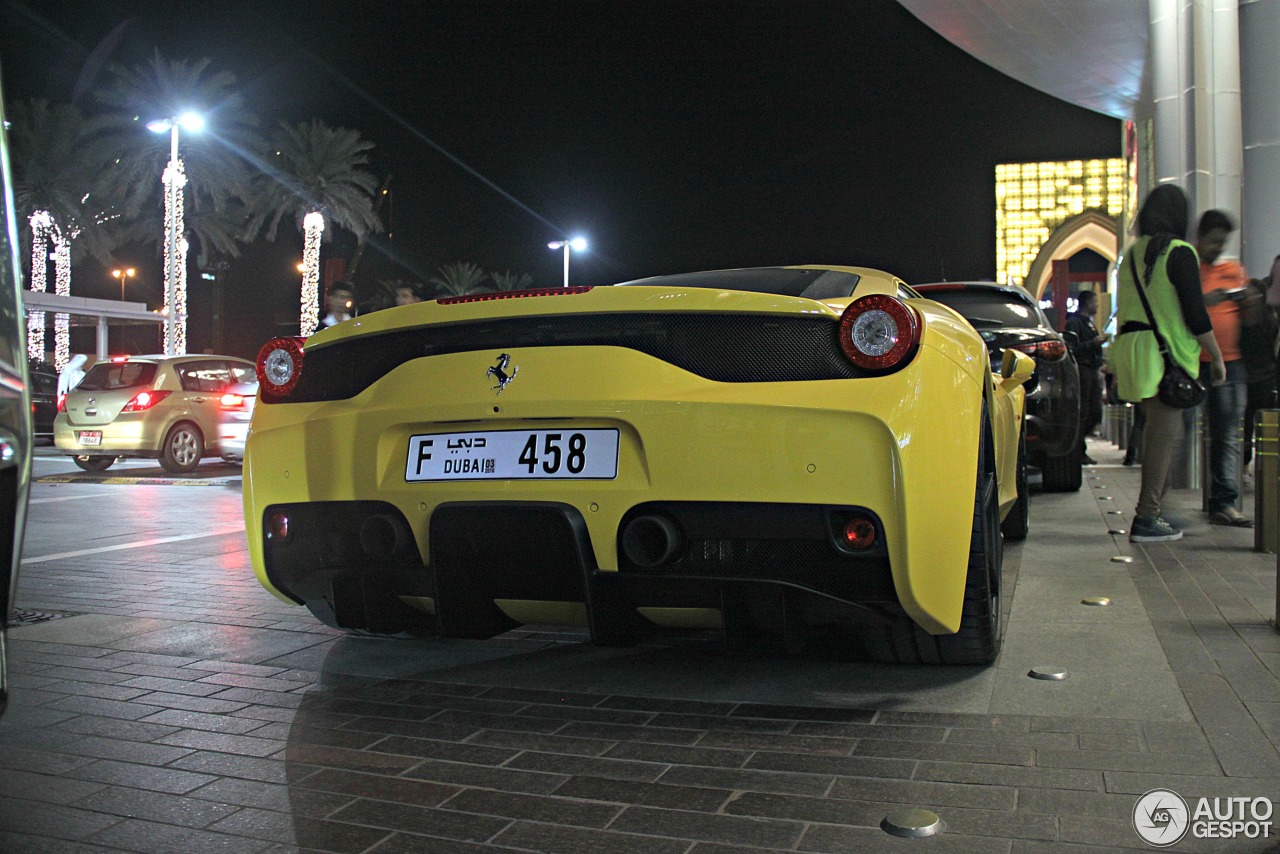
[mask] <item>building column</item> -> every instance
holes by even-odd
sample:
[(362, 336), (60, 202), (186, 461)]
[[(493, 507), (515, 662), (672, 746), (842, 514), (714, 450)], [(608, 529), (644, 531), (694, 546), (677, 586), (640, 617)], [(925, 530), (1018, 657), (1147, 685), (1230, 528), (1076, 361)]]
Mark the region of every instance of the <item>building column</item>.
[(1280, 255), (1280, 96), (1280, 53), (1280, 0), (1240, 0), (1239, 19), (1243, 129), (1243, 183), (1241, 217), (1242, 260), (1250, 276), (1266, 276), (1276, 255)]
[(1151, 22), (1150, 37), (1153, 109), (1154, 182), (1175, 182), (1184, 188), (1190, 197), (1193, 223), (1206, 209), (1219, 208), (1238, 216), (1241, 211), (1241, 184), (1243, 169), (1241, 117), (1239, 8), (1237, 0), (1150, 0)]

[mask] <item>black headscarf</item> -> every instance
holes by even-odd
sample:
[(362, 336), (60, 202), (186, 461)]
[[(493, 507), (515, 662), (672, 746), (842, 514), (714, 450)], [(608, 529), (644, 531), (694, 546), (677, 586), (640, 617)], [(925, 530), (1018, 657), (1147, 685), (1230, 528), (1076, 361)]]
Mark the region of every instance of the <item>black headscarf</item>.
[(1138, 229), (1140, 236), (1152, 236), (1144, 254), (1144, 263), (1149, 268), (1174, 239), (1185, 239), (1189, 223), (1189, 203), (1183, 190), (1175, 184), (1159, 184), (1152, 190), (1143, 204), (1138, 216)]

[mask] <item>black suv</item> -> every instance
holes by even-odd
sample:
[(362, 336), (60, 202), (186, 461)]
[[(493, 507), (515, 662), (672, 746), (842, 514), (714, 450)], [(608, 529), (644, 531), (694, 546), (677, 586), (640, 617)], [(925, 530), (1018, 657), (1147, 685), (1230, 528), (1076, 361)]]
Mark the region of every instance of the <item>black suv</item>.
[(1043, 311), (1029, 294), (1021, 288), (981, 282), (954, 282), (912, 286), (923, 296), (948, 306), (966, 318), (982, 336), (991, 355), (993, 368), (998, 370), (1004, 349), (1012, 347), (1032, 356), (1038, 368), (1027, 383), (1026, 444), (1030, 464), (1041, 470), (1043, 490), (1051, 492), (1078, 491), (1082, 483), (1083, 450), (1080, 440), (1080, 390), (1078, 366), (1063, 335), (1055, 330)]

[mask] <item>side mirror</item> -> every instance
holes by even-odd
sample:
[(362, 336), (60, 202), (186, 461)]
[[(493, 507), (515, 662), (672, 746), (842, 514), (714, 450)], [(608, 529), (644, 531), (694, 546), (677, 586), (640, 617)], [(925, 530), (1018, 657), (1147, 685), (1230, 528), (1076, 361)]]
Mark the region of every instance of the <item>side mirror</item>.
[(1000, 388), (1008, 391), (1023, 384), (1031, 377), (1035, 370), (1036, 364), (1033, 358), (1013, 348), (1005, 348), (1002, 359)]

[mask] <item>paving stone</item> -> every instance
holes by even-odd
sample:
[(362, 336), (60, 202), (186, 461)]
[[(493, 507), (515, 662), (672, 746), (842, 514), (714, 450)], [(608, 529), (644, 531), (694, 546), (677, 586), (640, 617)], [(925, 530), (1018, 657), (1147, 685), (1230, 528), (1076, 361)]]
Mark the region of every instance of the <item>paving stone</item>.
[[(274, 783), (286, 783), (314, 772), (318, 766), (308, 766), (298, 762), (287, 763), (278, 759), (269, 759), (208, 752), (195, 752), (173, 763), (171, 767), (207, 774), (235, 777)], [(206, 777), (205, 782), (212, 778)]]
[(685, 766), (673, 766), (661, 775), (658, 782), (665, 784), (719, 788), (770, 793), (820, 796), (829, 790), (834, 778), (830, 775), (803, 773), (792, 773), (748, 770), (714, 769)]
[(1083, 791), (1101, 791), (1103, 783), (1102, 772), (1098, 770), (1059, 768), (981, 765), (949, 762), (920, 762), (915, 771), (913, 779), (946, 782), (1078, 790)]
[(758, 770), (786, 771), (847, 776), (875, 776), (893, 778), (908, 778), (914, 769), (914, 762), (908, 759), (865, 756), (835, 757), (827, 756), (798, 755), (760, 751), (753, 756), (745, 767)]
[(560, 755), (528, 751), (519, 754), (505, 764), (505, 768), (544, 772), (567, 775), (585, 775), (605, 778), (654, 782), (670, 766), (660, 763), (632, 760)]
[(110, 815), (137, 818), (188, 827), (203, 827), (238, 811), (238, 807), (185, 796), (126, 787), (112, 786), (90, 794), (81, 799), (77, 806)]
[(242, 734), (264, 727), (264, 721), (183, 710), (163, 709), (143, 719), (137, 725), (151, 725), (166, 731), (157, 736), (169, 734), (179, 729), (200, 730), (219, 733)]
[(698, 741), (698, 748), (717, 748), (733, 750), (763, 750), (777, 752), (805, 753), (843, 756), (849, 755), (857, 743), (856, 739), (796, 735), (792, 734), (784, 735), (768, 733), (715, 731), (708, 733)]
[(438, 806), (462, 790), (457, 786), (419, 780), (328, 769), (322, 769), (291, 784), (289, 791), (307, 789), (339, 794), (349, 799), (356, 797), (407, 803), (423, 806)]
[(496, 837), (494, 843), (520, 850), (549, 852), (553, 851), (565, 854), (684, 854), (690, 846), (686, 841), (660, 838), (652, 836), (574, 828), (524, 822), (516, 822)]
[(897, 741), (941, 742), (948, 739), (948, 728), (941, 726), (905, 726), (879, 723), (867, 724), (845, 723), (807, 722), (798, 722), (789, 730), (790, 734), (797, 736), (813, 736), (854, 739), (871, 739)]
[(673, 698), (626, 696), (610, 696), (599, 702), (600, 707), (628, 709), (639, 711), (664, 712), (706, 716), (727, 716), (739, 705), (731, 702), (720, 702)]
[(956, 806), (993, 810), (1014, 810), (1018, 803), (1018, 791), (1012, 787), (906, 780), (887, 780), (879, 778), (858, 778), (838, 777), (827, 794), (827, 798), (877, 802), (891, 802), (929, 807)]
[(791, 848), (799, 839), (804, 829), (803, 822), (770, 818), (742, 817), (735, 815), (706, 814), (646, 807), (629, 807), (610, 826), (611, 830), (687, 839), (734, 843), (746, 843), (766, 847)]
[(103, 854), (116, 850), (107, 847), (23, 833), (13, 832), (0, 829), (0, 851), (11, 852), (22, 852), (22, 854)]
[(731, 790), (692, 786), (672, 785), (580, 776), (572, 777), (552, 793), (556, 796), (614, 803), (626, 805), (641, 805), (707, 812), (716, 812), (731, 795)]
[(794, 722), (769, 718), (738, 718), (676, 713), (658, 713), (649, 724), (654, 727), (714, 731), (720, 730), (780, 733), (788, 733), (795, 727)]
[(424, 760), (402, 775), (406, 778), (462, 786), (473, 786), (515, 792), (548, 793), (564, 783), (573, 770), (565, 769), (552, 773), (543, 773), (533, 770), (523, 770)]
[(159, 766), (166, 765), (182, 758), (192, 752), (188, 749), (156, 743), (144, 743), (104, 738), (96, 736), (87, 736), (63, 747), (64, 752), (104, 759), (112, 759), (136, 763)]
[(121, 822), (119, 817), (71, 806), (46, 803), (16, 798), (0, 798), (0, 827), (7, 832), (31, 834), (65, 840), (93, 841), (88, 839), (93, 834)]
[[(889, 835), (879, 828), (851, 827), (832, 825), (813, 825), (806, 832), (799, 846), (800, 850), (836, 854), (860, 854), (870, 852), (918, 851), (927, 843), (929, 850), (949, 854), (1002, 854), (1011, 850), (1011, 841), (977, 836), (963, 836), (948, 831), (942, 835), (925, 840), (897, 838)], [(695, 848), (691, 854), (704, 854), (703, 849)], [(705, 854), (713, 854), (709, 848)]]
[(467, 788), (441, 805), (443, 809), (493, 816), (575, 826), (605, 828), (622, 810), (624, 806), (551, 796), (529, 795)]
[(296, 821), (289, 814), (247, 808), (211, 826), (211, 830), (301, 847), (318, 849), (339, 854), (358, 854), (389, 836), (390, 831), (375, 827), (363, 827), (348, 823), (311, 818)]
[(9, 770), (0, 775), (0, 800), (12, 798), (36, 798), (44, 802), (66, 805), (91, 795), (106, 788), (105, 784), (89, 781), (16, 770)]
[(465, 841), (482, 842), (496, 835), (511, 823), (509, 819), (456, 812), (444, 809), (361, 799), (335, 812), (331, 817), (335, 821), (413, 833), (420, 833)]
[(181, 794), (193, 790), (214, 780), (213, 776), (172, 768), (163, 768), (104, 759), (74, 770), (75, 779), (87, 780), (154, 791)]
[[(186, 797), (213, 801), (224, 804), (232, 804), (291, 814), (300, 817), (322, 818), (354, 800), (353, 796), (305, 788), (303, 781), (287, 786), (234, 778), (219, 778), (208, 784), (190, 792)], [(327, 773), (343, 773), (322, 771), (312, 777)], [(374, 778), (378, 780), (389, 780), (393, 778)]]
[(407, 757), (417, 757), (472, 764), (494, 766), (502, 765), (519, 754), (520, 750), (515, 750), (469, 743), (460, 743), (394, 736), (389, 736), (379, 740), (370, 750)]
[(1144, 753), (1123, 753), (1111, 751), (1085, 751), (1037, 750), (1036, 755), (1037, 764), (1046, 767), (1077, 768), (1089, 768), (1103, 770), (1148, 771), (1162, 771), (1171, 774), (1213, 774), (1220, 770), (1216, 761), (1210, 756)]
[(610, 749), (604, 756), (613, 759), (627, 759), (668, 764), (707, 767), (741, 768), (752, 755), (752, 751), (744, 750), (721, 749), (712, 747), (688, 747), (673, 745), (628, 742), (620, 744)]

